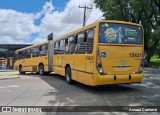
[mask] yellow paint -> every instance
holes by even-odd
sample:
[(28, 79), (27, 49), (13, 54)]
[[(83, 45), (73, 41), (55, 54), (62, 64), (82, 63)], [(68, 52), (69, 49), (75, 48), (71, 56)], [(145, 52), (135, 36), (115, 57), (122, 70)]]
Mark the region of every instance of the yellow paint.
[(78, 81), (77, 74), (78, 72), (74, 70), (71, 71), (72, 75), (72, 79), (76, 81)]
[(82, 72), (78, 72), (78, 81), (81, 83), (92, 86), (94, 85), (93, 82), (93, 75), (91, 74), (86, 73)]
[(144, 73), (140, 73), (142, 74), (131, 74), (131, 78), (129, 81), (129, 75), (116, 75), (116, 78), (118, 79), (114, 80), (114, 75), (103, 75), (95, 74), (94, 81), (94, 86), (99, 85), (112, 84), (127, 83), (135, 83), (139, 82), (139, 84), (142, 80), (144, 75)]

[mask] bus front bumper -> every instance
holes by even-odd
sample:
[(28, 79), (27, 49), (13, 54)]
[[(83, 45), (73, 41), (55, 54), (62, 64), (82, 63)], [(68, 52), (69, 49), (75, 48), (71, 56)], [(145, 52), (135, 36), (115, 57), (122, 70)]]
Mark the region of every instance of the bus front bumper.
[(125, 83), (123, 84), (132, 83), (141, 83), (142, 80), (144, 76), (144, 72), (140, 73), (142, 74), (137, 74), (123, 75), (102, 75), (98, 74), (97, 73), (96, 78), (94, 82), (94, 85), (99, 85), (114, 84), (121, 84)]

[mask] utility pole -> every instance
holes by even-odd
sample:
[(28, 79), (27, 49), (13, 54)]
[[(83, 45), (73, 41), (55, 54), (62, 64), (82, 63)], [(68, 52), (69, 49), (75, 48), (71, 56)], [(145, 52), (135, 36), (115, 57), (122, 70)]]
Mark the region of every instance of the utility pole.
[(79, 6), (79, 8), (83, 8), (84, 10), (84, 15), (83, 22), (83, 26), (85, 26), (86, 22), (86, 11), (87, 9), (91, 9), (93, 8), (89, 8), (89, 7), (85, 5), (84, 7)]

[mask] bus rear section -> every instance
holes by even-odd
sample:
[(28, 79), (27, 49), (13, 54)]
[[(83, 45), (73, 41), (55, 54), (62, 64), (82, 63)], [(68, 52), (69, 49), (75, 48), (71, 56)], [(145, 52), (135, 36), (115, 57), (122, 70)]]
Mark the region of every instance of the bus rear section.
[[(100, 24), (99, 35), (99, 42), (96, 53), (96, 65), (97, 71), (98, 71), (96, 76), (95, 83), (97, 85), (113, 84), (126, 83), (140, 83), (142, 80), (144, 75), (143, 70), (143, 65), (141, 64), (143, 59), (143, 41), (142, 28), (141, 26), (125, 24), (118, 24), (102, 23)], [(120, 32), (122, 33), (117, 33)]]

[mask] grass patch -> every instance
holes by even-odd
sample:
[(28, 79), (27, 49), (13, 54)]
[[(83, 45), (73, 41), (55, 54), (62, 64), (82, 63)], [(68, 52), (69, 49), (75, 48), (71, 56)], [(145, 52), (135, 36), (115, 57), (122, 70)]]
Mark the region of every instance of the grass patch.
[(149, 64), (150, 67), (160, 67), (160, 58), (152, 57)]

